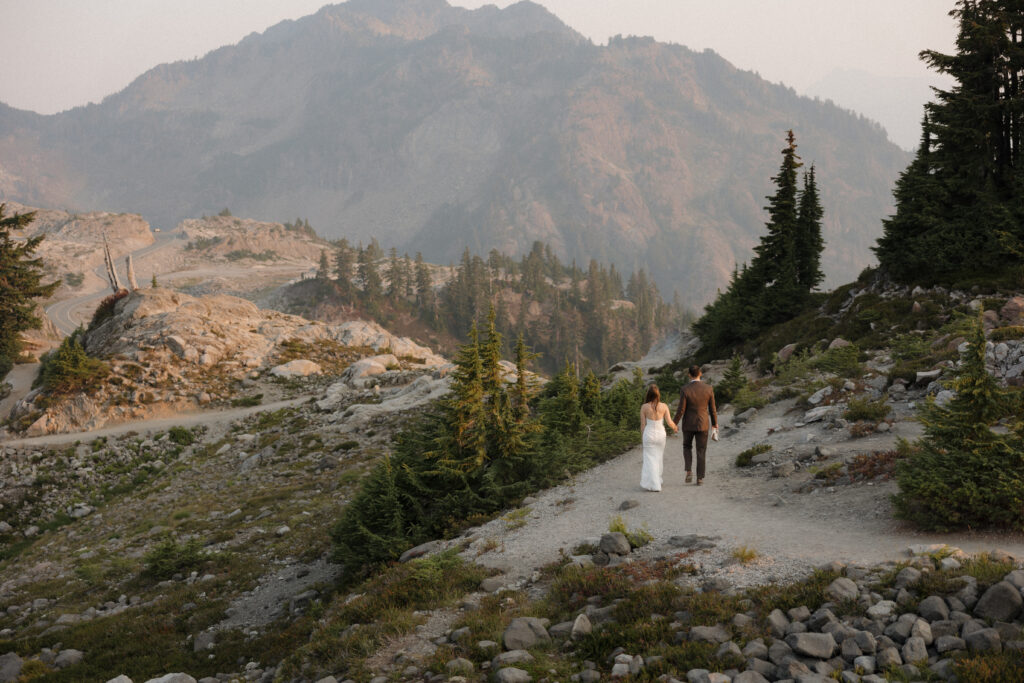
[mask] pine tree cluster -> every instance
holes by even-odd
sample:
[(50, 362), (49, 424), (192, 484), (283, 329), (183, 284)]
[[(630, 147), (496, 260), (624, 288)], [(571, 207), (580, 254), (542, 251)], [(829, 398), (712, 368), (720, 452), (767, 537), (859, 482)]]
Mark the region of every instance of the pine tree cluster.
[(499, 362), (502, 337), (496, 326), (496, 315), (492, 308), (482, 339), (474, 326), (456, 358), (450, 393), (413, 425), (398, 434), (395, 451), (368, 476), (332, 531), (336, 557), (352, 574), (398, 557), (408, 548), (431, 539), (450, 536), (469, 523), (492, 516), (538, 488), (555, 483), (569, 473), (586, 468), (635, 444), (638, 440), (638, 408), (642, 401), (643, 384), (639, 378), (621, 382), (604, 394), (592, 372), (580, 380), (573, 365), (567, 365), (540, 393), (531, 382), (527, 366), (532, 356), (520, 336), (515, 349), (516, 381), (506, 382)]
[(719, 352), (751, 338), (772, 325), (792, 319), (807, 307), (814, 289), (822, 282), (821, 255), (824, 248), (821, 226), (823, 211), (819, 200), (815, 170), (813, 166), (803, 176), (803, 188), (798, 188), (798, 170), (802, 165), (797, 154), (794, 133), (790, 130), (787, 134), (787, 145), (782, 151), (783, 159), (778, 175), (773, 178), (776, 186), (776, 193), (769, 197), (767, 231), (754, 251), (755, 255), (749, 267), (745, 265), (734, 271), (728, 288), (706, 307), (704, 314), (692, 327), (701, 340), (703, 348)]
[(901, 283), (954, 284), (980, 279), (991, 280), (1007, 276), (1019, 282), (1024, 264), (1024, 171), (1024, 44), (1024, 8), (1015, 0), (959, 0), (951, 13), (959, 22), (956, 54), (948, 55), (926, 49), (920, 55), (936, 71), (952, 76), (956, 83), (950, 90), (935, 90), (936, 100), (925, 105), (921, 141), (914, 160), (900, 176), (894, 192), (896, 213), (884, 222), (884, 232), (874, 250), (884, 271)]
[(681, 314), (678, 305), (665, 303), (656, 285), (642, 268), (631, 274), (626, 285), (614, 265), (606, 267), (592, 259), (587, 270), (561, 263), (550, 246), (538, 241), (519, 261), (492, 249), (486, 260), (466, 249), (446, 284), (435, 289), (433, 270), (418, 252), (414, 262), (392, 247), (386, 260), (375, 240), (367, 247), (352, 247), (344, 238), (335, 243), (333, 266), (326, 253), (322, 255), (317, 277), (330, 301), (357, 307), (386, 325), (411, 316), (440, 334), (458, 337), (493, 306), (498, 331), (509, 337), (519, 335), (540, 354), (540, 367), (554, 373), (567, 358), (579, 366), (589, 363), (603, 369), (616, 360), (643, 355), (662, 331), (679, 321)]

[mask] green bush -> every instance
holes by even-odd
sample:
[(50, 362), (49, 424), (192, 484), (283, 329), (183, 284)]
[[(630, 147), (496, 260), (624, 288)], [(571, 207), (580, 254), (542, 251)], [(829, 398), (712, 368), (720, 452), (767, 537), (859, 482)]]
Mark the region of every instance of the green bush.
[(1010, 340), (1024, 339), (1024, 326), (1016, 325), (1018, 326), (1008, 326), (995, 329), (990, 333), (989, 340), (995, 343)]
[(263, 394), (256, 394), (256, 395), (234, 399), (230, 400), (233, 407), (251, 407), (260, 405), (263, 398)]
[(189, 572), (202, 566), (211, 556), (203, 550), (202, 545), (198, 539), (192, 539), (183, 544), (179, 544), (170, 536), (166, 536), (149, 552), (144, 557), (143, 575), (157, 579), (169, 579), (176, 574)]
[(188, 446), (194, 443), (196, 439), (192, 431), (184, 427), (178, 426), (169, 428), (168, 435), (169, 440), (178, 445), (183, 446)]
[(749, 467), (752, 463), (752, 458), (756, 455), (764, 453), (772, 450), (772, 446), (768, 444), (758, 444), (743, 451), (737, 455), (736, 464), (739, 467)]
[(990, 427), (1005, 417), (1018, 417), (1016, 401), (985, 371), (985, 339), (982, 323), (978, 320), (962, 367), (953, 384), (957, 395), (946, 405), (940, 407), (930, 400), (919, 417), (924, 426), (924, 434), (908, 457), (897, 464), (898, 494), (893, 498), (897, 514), (925, 529), (943, 531), (968, 528), (994, 527), (1024, 530), (1024, 425), (1018, 422), (1014, 432), (995, 432)]
[(101, 360), (88, 355), (82, 346), (80, 340), (82, 333), (80, 329), (64, 339), (57, 349), (42, 356), (39, 372), (32, 386), (41, 386), (52, 395), (63, 395), (82, 392), (89, 393), (96, 391), (110, 372), (109, 366)]
[(746, 385), (739, 390), (733, 399), (732, 403), (736, 414), (742, 413), (752, 407), (759, 409), (764, 407), (768, 402), (766, 398), (759, 393), (759, 391), (750, 385)]
[(854, 377), (860, 377), (863, 373), (863, 368), (860, 363), (860, 349), (855, 345), (850, 345), (827, 350), (813, 361), (814, 367), (825, 372), (829, 372), (845, 378)]
[(867, 398), (854, 398), (849, 401), (847, 409), (844, 412), (843, 417), (851, 422), (864, 421), (877, 423), (884, 419), (891, 411), (891, 407), (884, 397), (873, 401)]

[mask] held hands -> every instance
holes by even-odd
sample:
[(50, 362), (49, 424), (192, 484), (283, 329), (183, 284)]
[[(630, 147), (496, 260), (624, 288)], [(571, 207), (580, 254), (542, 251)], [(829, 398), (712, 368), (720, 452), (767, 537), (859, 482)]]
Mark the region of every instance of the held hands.
[(711, 439), (716, 442), (719, 441), (719, 431), (717, 427), (713, 427), (711, 431)]

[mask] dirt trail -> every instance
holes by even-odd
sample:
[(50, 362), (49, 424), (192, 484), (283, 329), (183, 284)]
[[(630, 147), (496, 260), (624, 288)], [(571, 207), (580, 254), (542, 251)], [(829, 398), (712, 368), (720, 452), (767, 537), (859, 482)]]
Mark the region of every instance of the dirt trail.
[(11, 385), (12, 389), (10, 394), (0, 401), (0, 420), (6, 419), (14, 405), (31, 390), (31, 385), (38, 373), (39, 363), (16, 364), (4, 380)]
[(186, 413), (181, 413), (170, 417), (123, 423), (89, 431), (55, 434), (22, 439), (0, 440), (0, 446), (23, 447), (73, 444), (77, 441), (90, 441), (97, 438), (114, 436), (132, 432), (148, 434), (178, 426), (189, 428), (201, 425), (209, 426), (225, 424), (258, 412), (266, 412), (294, 406), (306, 401), (308, 397), (281, 401), (251, 407), (235, 408), (226, 410)]
[[(893, 448), (897, 437), (912, 438), (921, 433), (919, 424), (908, 421), (898, 422), (893, 433), (851, 440), (845, 430), (827, 430), (817, 425), (793, 428), (802, 411), (787, 416), (792, 400), (770, 406), (732, 435), (709, 445), (707, 477), (703, 486), (685, 485), (681, 437), (670, 437), (665, 452), (665, 478), (662, 492), (647, 492), (640, 488), (641, 448), (637, 448), (576, 477), (572, 483), (537, 494), (527, 525), (510, 531), (501, 519), (486, 524), (476, 533), (500, 541), (500, 549), (482, 554), (479, 561), (518, 576), (527, 576), (532, 569), (558, 559), (560, 548), (568, 552), (583, 540), (599, 538), (615, 515), (621, 515), (629, 528), (645, 527), (654, 537), (653, 546), (664, 546), (671, 536), (691, 534), (721, 536), (720, 547), (748, 546), (773, 563), (805, 568), (833, 561), (862, 564), (906, 558), (909, 545), (947, 543), (971, 553), (999, 548), (1020, 557), (1024, 556), (1024, 539), (1021, 535), (971, 534), (940, 534), (915, 532), (893, 519), (889, 497), (897, 490), (894, 482), (859, 483), (799, 494), (789, 490), (812, 476), (801, 472), (789, 478), (772, 479), (765, 467), (739, 469), (733, 465), (737, 454), (756, 443), (771, 443), (777, 453), (796, 445), (808, 450), (818, 444), (828, 446), (840, 454), (866, 453)], [(628, 499), (640, 504), (624, 512), (617, 508)], [(723, 424), (729, 424), (731, 415), (723, 414)]]

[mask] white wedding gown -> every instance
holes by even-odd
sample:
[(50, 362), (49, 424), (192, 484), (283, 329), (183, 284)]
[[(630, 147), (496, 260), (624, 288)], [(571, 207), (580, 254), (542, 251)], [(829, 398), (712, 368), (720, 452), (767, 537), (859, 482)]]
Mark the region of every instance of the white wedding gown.
[(663, 419), (653, 420), (648, 419), (642, 436), (643, 452), (643, 460), (641, 476), (641, 487), (650, 491), (660, 491), (662, 487), (663, 455), (667, 437)]

